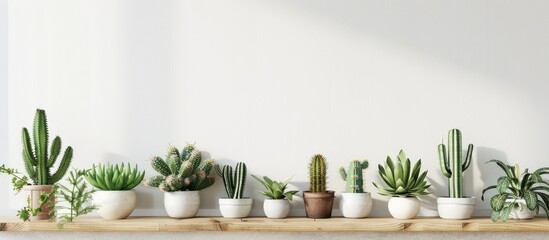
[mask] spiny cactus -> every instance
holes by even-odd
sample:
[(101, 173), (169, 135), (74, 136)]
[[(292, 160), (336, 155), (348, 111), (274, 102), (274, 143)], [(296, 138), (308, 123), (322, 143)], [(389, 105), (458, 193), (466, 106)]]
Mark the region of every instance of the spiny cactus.
[(448, 144), (449, 150), (447, 155), (446, 146), (443, 144), (438, 145), (438, 152), (440, 167), (443, 174), (448, 178), (449, 192), (449, 196), (452, 198), (463, 198), (463, 182), (462, 173), (470, 166), (473, 150), (473, 144), (469, 144), (465, 159), (463, 162), (461, 132), (457, 129), (451, 129), (448, 134)]
[(246, 164), (242, 162), (238, 162), (235, 169), (233, 177), (233, 167), (228, 165), (223, 166), (222, 170), (219, 165), (215, 165), (215, 170), (218, 175), (223, 178), (224, 183), (226, 192), (228, 198), (237, 199), (242, 199), (246, 181), (247, 169)]
[(363, 170), (368, 168), (369, 164), (367, 160), (360, 161), (358, 160), (353, 160), (349, 165), (347, 172), (342, 165), (339, 169), (339, 172), (343, 180), (346, 181), (346, 191), (349, 193), (363, 193)]
[(187, 144), (182, 150), (181, 152), (173, 146), (169, 146), (165, 160), (157, 156), (150, 157), (152, 168), (162, 175), (154, 176), (145, 181), (145, 185), (153, 187), (159, 187), (159, 189), (166, 192), (181, 191), (196, 191), (204, 189), (213, 185), (215, 176), (212, 174), (212, 170), (214, 163), (214, 159), (209, 159), (202, 162), (201, 152), (195, 148), (194, 144)]
[(99, 189), (105, 191), (117, 191), (130, 190), (134, 188), (141, 183), (145, 175), (145, 171), (141, 172), (138, 171), (137, 165), (132, 169), (129, 163), (125, 166), (123, 162), (120, 166), (118, 164), (112, 165), (106, 165), (99, 164), (96, 168), (95, 163), (91, 169), (87, 170), (85, 175), (86, 179), (90, 184)]
[(326, 168), (327, 170), (325, 158), (321, 155), (319, 154), (315, 154), (311, 159), (309, 166), (310, 189), (310, 192), (317, 192), (322, 193), (326, 192), (326, 174), (327, 176)]
[(31, 179), (35, 185), (52, 185), (59, 181), (64, 176), (68, 169), (72, 160), (73, 150), (70, 146), (66, 148), (56, 173), (51, 174), (50, 170), (56, 162), (61, 150), (61, 137), (56, 136), (52, 142), (50, 153), (48, 154), (49, 137), (45, 110), (37, 109), (35, 115), (33, 127), (33, 145), (31, 145), (31, 140), (27, 128), (22, 128), (23, 158), (25, 167), (30, 179)]

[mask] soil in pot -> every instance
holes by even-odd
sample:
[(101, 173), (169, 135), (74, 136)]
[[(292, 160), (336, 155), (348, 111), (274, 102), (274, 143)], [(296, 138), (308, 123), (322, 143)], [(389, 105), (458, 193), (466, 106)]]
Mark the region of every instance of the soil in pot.
[(306, 215), (308, 218), (330, 218), (332, 213), (333, 204), (334, 196), (335, 191), (329, 191), (322, 193), (315, 193), (306, 191), (303, 192)]
[(40, 207), (41, 211), (35, 216), (30, 218), (33, 220), (46, 220), (50, 219), (50, 212), (53, 206), (55, 199), (53, 195), (50, 197), (50, 203), (45, 203), (40, 206), (40, 195), (43, 193), (50, 193), (52, 189), (52, 185), (28, 185), (23, 187), (23, 189), (27, 194), (30, 199), (30, 204), (33, 209)]

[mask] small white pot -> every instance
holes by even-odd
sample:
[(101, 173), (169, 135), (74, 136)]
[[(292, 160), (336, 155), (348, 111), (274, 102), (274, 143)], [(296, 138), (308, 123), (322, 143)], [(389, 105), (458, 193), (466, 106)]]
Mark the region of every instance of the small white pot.
[(164, 203), (166, 211), (169, 217), (174, 218), (189, 218), (194, 217), (197, 213), (200, 206), (200, 198), (199, 191), (178, 191), (174, 192), (164, 192)]
[(288, 199), (265, 199), (263, 206), (263, 207), (265, 214), (268, 218), (272, 218), (279, 219), (286, 218), (289, 214), (291, 209), (291, 205)]
[(363, 218), (369, 215), (372, 209), (372, 202), (371, 193), (342, 193), (342, 197), (339, 205), (343, 216), (347, 218)]
[(388, 203), (388, 208), (391, 215), (396, 219), (412, 219), (416, 217), (418, 213), (420, 208), (420, 204), (419, 200), (415, 197), (391, 197)]
[[(507, 217), (510, 219), (517, 219), (522, 220), (531, 219), (535, 217), (536, 213), (533, 211), (527, 208), (525, 199), (519, 199), (515, 201), (521, 205), (522, 205), (522, 210), (519, 208), (513, 208), (510, 213), (511, 214)], [(511, 202), (514, 200), (509, 199), (505, 201), (507, 202)]]
[(475, 197), (454, 198), (446, 197), (438, 197), (437, 199), (439, 216), (444, 219), (452, 219), (456, 220), (469, 219), (471, 218), (473, 213), (476, 199)]
[(236, 199), (220, 198), (219, 200), (220, 210), (223, 217), (228, 218), (243, 218), (248, 216), (251, 210), (253, 201), (251, 198)]
[(94, 193), (94, 202), (99, 206), (98, 213), (102, 218), (107, 219), (125, 219), (132, 213), (135, 208), (136, 204), (136, 194), (135, 190), (128, 190), (124, 191), (98, 191)]

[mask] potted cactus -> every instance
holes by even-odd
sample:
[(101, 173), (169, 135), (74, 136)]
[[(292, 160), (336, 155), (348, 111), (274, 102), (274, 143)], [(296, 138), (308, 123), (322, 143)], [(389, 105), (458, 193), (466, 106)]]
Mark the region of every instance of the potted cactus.
[(372, 209), (372, 202), (371, 193), (367, 192), (364, 192), (363, 185), (363, 170), (367, 168), (369, 164), (367, 160), (362, 161), (356, 160), (352, 160), (347, 170), (342, 165), (339, 169), (339, 172), (343, 180), (346, 181), (346, 192), (342, 193), (342, 198), (340, 202), (340, 209), (344, 217), (349, 218), (363, 218), (367, 216)]
[[(51, 148), (48, 147), (49, 143), (49, 135), (45, 110), (37, 109), (35, 115), (33, 127), (33, 142), (26, 127), (22, 129), (23, 159), (28, 176), (32, 181), (32, 185), (23, 186), (23, 190), (27, 192), (30, 203), (31, 209), (41, 209), (33, 219), (40, 220), (49, 219), (52, 206), (43, 203), (40, 199), (41, 193), (50, 193), (54, 184), (63, 178), (68, 169), (72, 159), (73, 153), (72, 147), (68, 146), (64, 152), (57, 171), (53, 175), (51, 169), (56, 162), (61, 151), (61, 137), (55, 137), (51, 143)], [(50, 196), (53, 202), (53, 195)]]
[(437, 198), (439, 216), (444, 219), (467, 219), (471, 218), (475, 204), (475, 197), (463, 196), (463, 181), (462, 174), (470, 165), (472, 158), (473, 148), (473, 144), (469, 144), (465, 158), (464, 159), (462, 148), (462, 139), (460, 129), (451, 129), (448, 134), (448, 152), (446, 151), (446, 147), (443, 143), (438, 146), (438, 153), (441, 171), (444, 176), (448, 178), (448, 196), (440, 197)]
[(429, 194), (425, 191), (430, 187), (425, 180), (427, 173), (427, 171), (420, 173), (421, 169), (421, 160), (418, 160), (411, 169), (411, 162), (402, 149), (397, 158), (398, 159), (396, 163), (388, 156), (384, 166), (378, 165), (380, 177), (387, 186), (386, 188), (375, 183), (373, 183), (378, 190), (379, 194), (392, 197), (389, 200), (388, 207), (390, 214), (396, 219), (411, 219), (416, 217), (420, 208), (420, 203), (416, 196)]
[(309, 191), (304, 191), (303, 193), (306, 216), (309, 218), (330, 218), (332, 213), (334, 194), (336, 192), (332, 191), (326, 190), (326, 171), (327, 167), (325, 157), (319, 154), (316, 154), (311, 158), (309, 166), (309, 171), (310, 187)]
[(94, 193), (94, 198), (95, 202), (99, 207), (98, 214), (105, 219), (123, 219), (128, 217), (133, 211), (136, 205), (136, 193), (133, 189), (141, 183), (146, 172), (138, 172), (137, 164), (133, 169), (128, 162), (125, 166), (123, 162), (121, 165), (104, 165), (100, 164), (97, 166), (93, 165), (91, 169), (87, 170), (85, 176), (87, 181), (93, 186), (99, 190)]
[(157, 187), (164, 192), (164, 202), (165, 208), (169, 216), (173, 218), (188, 218), (193, 217), (197, 214), (200, 204), (200, 198), (199, 191), (209, 187), (214, 183), (214, 176), (211, 172), (214, 165), (214, 159), (202, 161), (201, 152), (195, 148), (194, 144), (187, 144), (180, 153), (176, 147), (170, 145), (167, 152), (166, 160), (156, 156), (150, 158), (152, 168), (161, 175), (151, 177), (145, 181), (145, 185), (153, 187)]
[(220, 210), (223, 217), (228, 218), (243, 218), (248, 216), (251, 210), (253, 202), (252, 198), (243, 197), (246, 180), (247, 170), (246, 164), (242, 162), (237, 162), (233, 176), (233, 167), (229, 165), (226, 165), (221, 168), (218, 164), (215, 167), (216, 173), (223, 178), (225, 189), (227, 194), (227, 198), (220, 198), (219, 200)]
[(291, 208), (290, 200), (291, 202), (294, 196), (298, 191), (293, 190), (291, 191), (286, 191), (287, 186), (289, 182), (292, 177), (290, 177), (285, 180), (281, 182), (271, 180), (271, 179), (266, 176), (262, 179), (254, 175), (251, 176), (261, 183), (267, 190), (260, 193), (267, 197), (264, 202), (263, 208), (266, 216), (270, 218), (280, 219), (285, 218), (289, 215)]

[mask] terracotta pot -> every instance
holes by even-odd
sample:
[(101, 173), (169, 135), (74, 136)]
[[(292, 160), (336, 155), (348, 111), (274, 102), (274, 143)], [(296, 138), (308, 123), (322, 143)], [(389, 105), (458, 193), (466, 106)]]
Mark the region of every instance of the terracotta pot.
[(330, 218), (332, 213), (333, 204), (334, 196), (335, 191), (329, 191), (322, 193), (314, 193), (307, 191), (303, 192), (306, 215), (309, 218)]
[(51, 200), (51, 204), (45, 203), (40, 206), (39, 202), (41, 193), (50, 193), (52, 189), (52, 185), (28, 185), (23, 187), (23, 189), (27, 194), (30, 199), (30, 204), (33, 209), (40, 207), (41, 211), (35, 216), (30, 219), (35, 220), (46, 220), (50, 219), (50, 212), (55, 200), (53, 194), (50, 198)]

